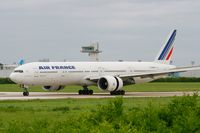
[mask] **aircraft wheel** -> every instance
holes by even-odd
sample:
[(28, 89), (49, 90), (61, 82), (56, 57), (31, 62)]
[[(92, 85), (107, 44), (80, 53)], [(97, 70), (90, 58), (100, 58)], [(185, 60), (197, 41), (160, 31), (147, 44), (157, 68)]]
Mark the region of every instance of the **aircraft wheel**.
[(93, 90), (79, 90), (78, 94), (79, 92), (79, 95), (92, 95), (93, 94)]
[(29, 96), (29, 92), (23, 92), (23, 96)]
[(121, 90), (121, 95), (125, 95), (125, 91), (123, 90)]
[(79, 95), (83, 95), (83, 90), (79, 90)]
[(111, 95), (115, 95), (115, 92), (111, 91), (110, 94)]
[(114, 91), (110, 92), (110, 95), (125, 95), (125, 91), (123, 90), (117, 90), (119, 91)]
[(93, 94), (93, 90), (89, 90), (89, 94), (92, 95)]

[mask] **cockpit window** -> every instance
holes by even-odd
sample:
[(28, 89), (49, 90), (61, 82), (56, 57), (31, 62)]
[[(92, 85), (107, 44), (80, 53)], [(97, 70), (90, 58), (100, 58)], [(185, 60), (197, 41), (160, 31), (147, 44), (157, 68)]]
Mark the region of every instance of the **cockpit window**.
[(23, 73), (23, 70), (15, 70), (14, 73)]

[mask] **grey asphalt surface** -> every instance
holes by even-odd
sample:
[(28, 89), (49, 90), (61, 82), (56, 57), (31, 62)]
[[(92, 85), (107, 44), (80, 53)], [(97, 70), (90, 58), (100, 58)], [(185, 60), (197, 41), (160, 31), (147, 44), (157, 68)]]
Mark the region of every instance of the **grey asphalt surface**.
[[(73, 93), (55, 92), (30, 92), (30, 95), (28, 96), (24, 96), (23, 97), (22, 92), (0, 92), (0, 100), (23, 100), (40, 99), (62, 99), (73, 98), (77, 99), (102, 98), (112, 98), (117, 97), (109, 94), (110, 93), (95, 93), (92, 95), (78, 95), (78, 93)], [(195, 93), (196, 92), (126, 92), (126, 93), (123, 97), (127, 98), (134, 97), (169, 97), (176, 96), (191, 95)]]

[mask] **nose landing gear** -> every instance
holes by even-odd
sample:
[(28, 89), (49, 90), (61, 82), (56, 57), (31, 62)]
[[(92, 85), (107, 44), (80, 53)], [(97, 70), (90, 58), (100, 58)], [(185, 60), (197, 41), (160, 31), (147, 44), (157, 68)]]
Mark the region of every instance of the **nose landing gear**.
[(20, 85), (20, 86), (23, 90), (23, 96), (29, 96), (28, 86), (24, 85)]
[(23, 96), (29, 96), (29, 92), (28, 91), (24, 91), (26, 92), (23, 92)]

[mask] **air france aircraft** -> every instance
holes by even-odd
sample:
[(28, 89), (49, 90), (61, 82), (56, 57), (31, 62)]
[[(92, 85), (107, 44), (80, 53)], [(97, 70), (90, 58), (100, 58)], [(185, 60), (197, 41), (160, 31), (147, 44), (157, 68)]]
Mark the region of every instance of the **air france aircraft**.
[(93, 95), (93, 90), (88, 89), (88, 86), (94, 85), (98, 86), (99, 90), (110, 92), (111, 95), (124, 95), (125, 91), (121, 88), (126, 85), (144, 83), (152, 81), (159, 78), (162, 78), (174, 73), (200, 69), (200, 67), (177, 67), (173, 65), (170, 65), (170, 63), (174, 49), (174, 42), (177, 30), (173, 30), (170, 34), (166, 42), (161, 49), (153, 62), (37, 62), (29, 63), (22, 65), (18, 67), (11, 73), (10, 78), (13, 81), (21, 85), (23, 89), (23, 96), (29, 96), (28, 87), (36, 85), (43, 86), (43, 89), (49, 91), (57, 91), (63, 89), (68, 85), (79, 85), (83, 87), (83, 89), (78, 91), (80, 95)]

